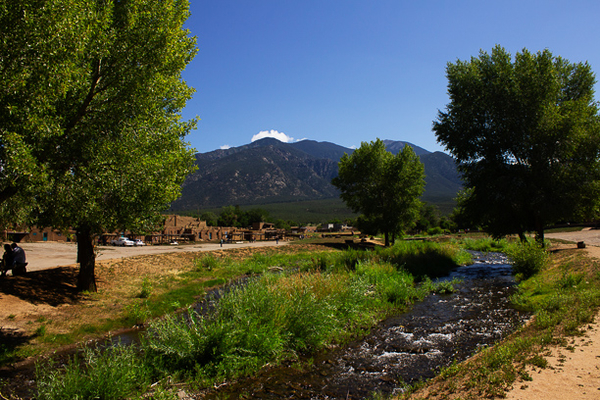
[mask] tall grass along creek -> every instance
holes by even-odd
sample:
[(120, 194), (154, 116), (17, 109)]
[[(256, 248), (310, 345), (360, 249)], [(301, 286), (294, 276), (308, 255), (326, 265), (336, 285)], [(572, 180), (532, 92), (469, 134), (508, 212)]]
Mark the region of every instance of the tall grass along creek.
[(339, 252), (262, 256), (252, 257), (242, 262), (205, 256), (197, 260), (196, 270), (213, 271), (237, 269), (250, 277), (242, 283), (230, 285), (198, 312), (192, 308), (151, 321), (139, 344), (114, 346), (104, 349), (89, 347), (62, 366), (39, 364), (37, 370), (38, 399), (119, 399), (140, 396), (164, 399), (177, 397), (177, 388), (184, 384), (188, 391), (197, 391), (254, 374), (265, 367), (299, 362), (298, 368), (322, 351), (337, 348), (366, 335), (372, 327), (387, 317), (399, 314), (416, 301), (420, 301), (433, 292), (446, 293), (455, 291), (457, 280), (433, 281), (429, 278), (446, 275), (458, 265), (468, 263), (470, 256), (455, 244), (413, 241), (400, 243), (393, 247), (368, 251), (351, 249)]

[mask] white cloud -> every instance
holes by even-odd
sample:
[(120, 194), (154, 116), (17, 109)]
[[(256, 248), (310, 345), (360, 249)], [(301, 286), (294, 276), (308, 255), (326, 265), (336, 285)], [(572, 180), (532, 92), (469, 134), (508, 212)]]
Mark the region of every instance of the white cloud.
[(272, 130), (268, 131), (261, 131), (257, 134), (256, 134), (252, 137), (251, 142), (265, 138), (273, 138), (286, 143), (293, 142), (295, 141), (295, 139), (286, 135), (285, 133), (276, 131), (277, 130)]
[(226, 150), (231, 148), (231, 146), (229, 145), (224, 145), (220, 146), (220, 149), (222, 150)]

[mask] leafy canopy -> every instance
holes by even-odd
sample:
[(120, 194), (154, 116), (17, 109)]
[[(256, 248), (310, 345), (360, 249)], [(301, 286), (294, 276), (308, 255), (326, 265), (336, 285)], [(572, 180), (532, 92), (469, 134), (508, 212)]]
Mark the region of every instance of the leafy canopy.
[(382, 140), (378, 139), (372, 143), (363, 142), (360, 148), (356, 150), (350, 155), (344, 154), (339, 163), (339, 172), (337, 177), (332, 180), (332, 184), (340, 190), (342, 200), (355, 212), (364, 214), (361, 219), (364, 226), (371, 230), (377, 229), (385, 234), (386, 245), (389, 245), (389, 236), (394, 237), (412, 224), (417, 217), (421, 203), (419, 199), (423, 191), (424, 183), (424, 167), (410, 146), (405, 146), (396, 156), (387, 151)]
[(596, 210), (599, 188), (600, 168), (599, 164), (600, 144), (598, 109), (594, 97), (595, 78), (588, 63), (571, 63), (560, 57), (555, 57), (547, 50), (534, 54), (525, 49), (513, 58), (505, 49), (497, 45), (490, 54), (482, 51), (479, 56), (468, 61), (458, 60), (447, 65), (448, 91), (451, 100), (444, 112), (440, 111), (433, 127), (438, 139), (458, 161), (466, 186), (460, 202), (463, 211), (472, 223), (481, 224), (496, 236), (533, 230), (542, 238), (544, 227), (552, 223), (590, 216)]
[(87, 262), (87, 284), (93, 287), (93, 247), (91, 241), (94, 235), (118, 229), (140, 232), (151, 230), (160, 217), (160, 212), (179, 195), (182, 181), (194, 167), (192, 151), (183, 140), (196, 121), (181, 121), (180, 111), (194, 91), (181, 79), (181, 72), (196, 54), (195, 39), (182, 27), (189, 14), (187, 0), (148, 1), (144, 0), (8, 0), (0, 3), (0, 73), (3, 79), (0, 85), (0, 194), (0, 212), (6, 219), (16, 216), (15, 211), (26, 209), (26, 221), (40, 225), (76, 229), (82, 273)]

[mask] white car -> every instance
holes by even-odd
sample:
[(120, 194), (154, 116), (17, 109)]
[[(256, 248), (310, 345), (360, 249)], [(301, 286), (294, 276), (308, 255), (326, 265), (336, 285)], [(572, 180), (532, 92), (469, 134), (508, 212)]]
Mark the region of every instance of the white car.
[(145, 246), (146, 244), (140, 239), (135, 239), (134, 241), (134, 245), (137, 246)]
[(134, 241), (131, 240), (125, 237), (121, 237), (117, 239), (111, 241), (111, 244), (114, 246), (133, 246), (135, 245)]

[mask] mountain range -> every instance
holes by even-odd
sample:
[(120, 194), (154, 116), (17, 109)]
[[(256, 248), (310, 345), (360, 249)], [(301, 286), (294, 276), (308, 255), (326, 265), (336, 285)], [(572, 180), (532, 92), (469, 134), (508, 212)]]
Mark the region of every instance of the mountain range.
[[(308, 140), (291, 143), (285, 143), (269, 137), (242, 146), (196, 154), (197, 171), (189, 175), (182, 186), (182, 196), (171, 205), (171, 211), (185, 211), (233, 205), (251, 205), (334, 198), (339, 197), (339, 191), (331, 184), (331, 180), (337, 175), (339, 159), (346, 153), (351, 154), (353, 150), (333, 143)], [(425, 192), (421, 199), (434, 204), (452, 202), (462, 185), (454, 159), (442, 152), (431, 152), (407, 142), (384, 140), (387, 150), (395, 154), (407, 145), (411, 146), (424, 164), (426, 179)]]

